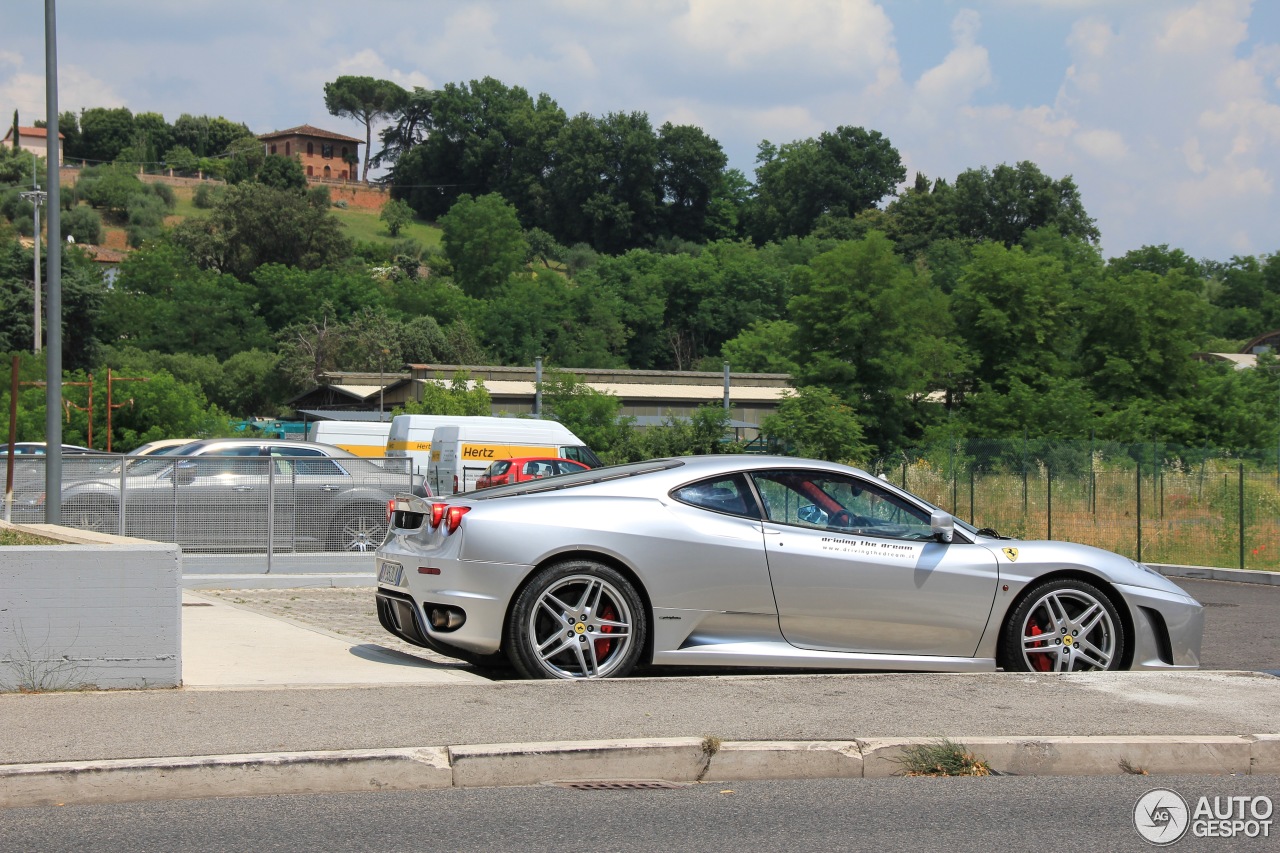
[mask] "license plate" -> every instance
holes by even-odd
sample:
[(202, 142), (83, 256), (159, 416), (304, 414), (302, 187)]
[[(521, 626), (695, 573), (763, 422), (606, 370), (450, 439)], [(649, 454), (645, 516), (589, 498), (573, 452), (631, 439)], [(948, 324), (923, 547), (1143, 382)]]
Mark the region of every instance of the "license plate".
[(383, 562), (380, 568), (378, 581), (384, 583), (395, 586), (400, 586), (403, 571), (402, 564), (391, 562)]

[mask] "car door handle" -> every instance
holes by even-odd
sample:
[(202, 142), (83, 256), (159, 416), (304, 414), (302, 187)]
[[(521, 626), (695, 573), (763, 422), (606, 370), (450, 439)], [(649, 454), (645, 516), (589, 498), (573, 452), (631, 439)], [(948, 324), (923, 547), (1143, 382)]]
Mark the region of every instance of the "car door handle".
[(766, 535), (781, 535), (782, 531), (780, 530), (771, 529), (762, 525), (756, 528)]
[(242, 486), (233, 486), (231, 490), (238, 492), (248, 492), (253, 490), (253, 486), (240, 485)]
[(340, 487), (333, 485), (327, 484), (323, 486), (322, 485), (321, 490), (327, 492), (336, 492), (340, 490)]

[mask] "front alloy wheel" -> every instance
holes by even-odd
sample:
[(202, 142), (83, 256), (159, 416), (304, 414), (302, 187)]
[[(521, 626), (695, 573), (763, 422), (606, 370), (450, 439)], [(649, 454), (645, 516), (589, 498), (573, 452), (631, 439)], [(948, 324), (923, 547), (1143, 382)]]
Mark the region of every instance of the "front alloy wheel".
[(1006, 671), (1071, 672), (1118, 669), (1122, 663), (1126, 642), (1123, 624), (1114, 606), (1106, 595), (1090, 584), (1072, 579), (1063, 579), (1043, 584), (1033, 589), (1011, 613), (1004, 630), (1001, 664)]
[(630, 582), (613, 568), (588, 561), (574, 561), (543, 571), (519, 596), (508, 627), (508, 648), (513, 664), (524, 677), (573, 679), (627, 676), (634, 667), (643, 647), (646, 628), (643, 605)]

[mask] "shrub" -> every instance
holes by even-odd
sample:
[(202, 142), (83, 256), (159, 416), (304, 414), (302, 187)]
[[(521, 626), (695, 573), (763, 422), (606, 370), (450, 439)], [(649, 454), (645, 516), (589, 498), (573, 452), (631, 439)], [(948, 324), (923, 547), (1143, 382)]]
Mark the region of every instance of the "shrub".
[(77, 205), (62, 216), (61, 223), (61, 231), (64, 238), (70, 235), (77, 243), (86, 244), (97, 244), (101, 242), (102, 236), (101, 218), (97, 212), (90, 207), (83, 205)]

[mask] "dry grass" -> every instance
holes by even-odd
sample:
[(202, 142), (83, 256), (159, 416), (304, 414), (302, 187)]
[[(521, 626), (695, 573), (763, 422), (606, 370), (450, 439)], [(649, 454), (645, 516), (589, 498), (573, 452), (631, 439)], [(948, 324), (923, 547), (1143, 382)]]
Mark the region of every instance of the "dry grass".
[[(1020, 474), (978, 474), (971, 483), (967, 473), (955, 481), (924, 459), (906, 466), (907, 489), (981, 527), (993, 527), (1002, 534), (1025, 539), (1049, 538), (1086, 544), (1138, 558), (1139, 536), (1143, 562), (1224, 567), (1241, 566), (1241, 505), (1243, 509), (1244, 569), (1280, 570), (1280, 484), (1274, 474), (1243, 474), (1244, 502), (1240, 501), (1241, 475), (1229, 462), (1195, 471), (1169, 470), (1143, 476), (1140, 515), (1137, 474), (1132, 470), (1109, 470), (1072, 476), (1052, 476), (1042, 469)], [(892, 481), (901, 485), (902, 468), (886, 472)]]

